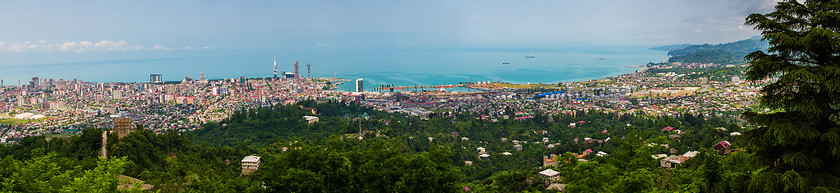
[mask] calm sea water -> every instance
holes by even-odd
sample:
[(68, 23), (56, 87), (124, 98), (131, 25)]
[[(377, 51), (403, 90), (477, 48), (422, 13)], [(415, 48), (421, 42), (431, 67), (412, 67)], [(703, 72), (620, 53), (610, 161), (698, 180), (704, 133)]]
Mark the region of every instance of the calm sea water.
[[(366, 90), (385, 84), (406, 85), (454, 84), (470, 81), (501, 81), (517, 83), (551, 83), (602, 78), (633, 72), (640, 69), (625, 67), (642, 65), (648, 62), (657, 62), (668, 59), (664, 51), (647, 50), (648, 46), (621, 46), (617, 47), (583, 47), (548, 49), (476, 49), (392, 50), (336, 51), (309, 49), (276, 50), (264, 49), (245, 51), (200, 50), (160, 52), (62, 54), (67, 57), (58, 57), (54, 54), (37, 54), (0, 56), (0, 76), (5, 85), (16, 85), (18, 79), (25, 85), (32, 77), (74, 79), (101, 82), (146, 82), (150, 73), (161, 73), (165, 80), (180, 80), (187, 76), (197, 79), (200, 71), (204, 69), (205, 77), (212, 79), (240, 77), (271, 77), (273, 70), (273, 57), (277, 56), (278, 74), (282, 71), (292, 72), (294, 61), (300, 61), (300, 73), (306, 77), (306, 64), (311, 64), (312, 77), (336, 77), (353, 80), (363, 77)], [(349, 82), (339, 88), (345, 90), (353, 89), (355, 85)], [(531, 54), (534, 58), (526, 59)]]

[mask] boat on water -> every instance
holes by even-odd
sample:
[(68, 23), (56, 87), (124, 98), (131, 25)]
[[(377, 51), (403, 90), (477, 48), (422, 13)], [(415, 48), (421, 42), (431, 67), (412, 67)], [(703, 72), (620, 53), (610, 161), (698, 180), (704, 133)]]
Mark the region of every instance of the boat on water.
[(531, 55), (529, 56), (525, 56), (526, 60), (527, 59), (535, 58), (535, 55)]
[(504, 62), (501, 64), (511, 64), (508, 62)]

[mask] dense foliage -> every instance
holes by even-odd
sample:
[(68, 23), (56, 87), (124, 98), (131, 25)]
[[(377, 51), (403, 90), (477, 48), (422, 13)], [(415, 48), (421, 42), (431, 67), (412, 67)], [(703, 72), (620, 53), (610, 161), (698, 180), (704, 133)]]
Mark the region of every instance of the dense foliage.
[[(0, 177), (6, 179), (3, 191), (19, 192), (56, 191), (82, 182), (86, 173), (111, 170), (100, 189), (111, 191), (116, 187), (115, 174), (136, 177), (162, 191), (305, 192), (426, 192), (450, 192), (468, 188), (474, 191), (496, 192), (544, 191), (549, 184), (535, 173), (542, 170), (542, 157), (554, 154), (580, 153), (587, 149), (608, 152), (610, 156), (598, 157), (591, 154), (583, 158), (593, 162), (570, 162), (556, 169), (569, 176), (565, 183), (589, 182), (594, 183), (602, 179), (627, 179), (609, 183), (622, 185), (597, 190), (632, 190), (667, 179), (659, 176), (673, 172), (658, 167), (649, 154), (669, 152), (661, 146), (644, 146), (651, 142), (669, 145), (680, 153), (696, 149), (710, 147), (721, 140), (729, 139), (728, 132), (744, 130), (725, 119), (687, 114), (674, 117), (635, 116), (596, 112), (587, 112), (550, 116), (536, 112), (533, 119), (492, 121), (481, 119), (475, 114), (436, 114), (427, 120), (375, 111), (352, 104), (304, 102), (295, 105), (268, 107), (242, 111), (223, 121), (226, 126), (216, 123), (200, 132), (155, 134), (148, 130), (138, 130), (120, 139), (110, 133), (107, 147), (110, 159), (106, 162), (97, 158), (101, 143), (101, 130), (89, 129), (67, 139), (59, 138), (29, 137), (14, 145), (0, 147), (0, 156), (7, 165), (25, 165), (21, 167), (7, 167), (0, 170)], [(247, 155), (257, 155), (263, 158), (262, 168), (249, 176), (241, 176), (238, 161)], [(587, 167), (610, 170), (597, 179), (587, 175), (574, 175)], [(307, 124), (300, 116), (311, 113), (311, 108), (317, 109), (321, 122)], [(675, 133), (660, 130), (667, 126), (678, 128), (683, 134), (678, 138), (672, 139), (665, 137)], [(477, 147), (484, 147), (491, 156), (490, 160), (477, 159)], [(585, 144), (583, 138), (612, 139), (603, 144)], [(259, 137), (263, 130), (279, 131), (277, 137)], [(588, 186), (570, 185), (570, 190), (593, 190)], [(522, 140), (522, 150), (515, 150), (511, 140)], [(653, 186), (663, 190), (682, 190), (677, 187)], [(550, 139), (551, 148), (541, 142), (544, 137)], [(55, 165), (45, 169), (32, 168), (41, 165)], [(638, 160), (629, 166), (621, 160)], [(358, 140), (360, 127), (365, 140)], [(567, 127), (570, 122), (578, 123), (576, 128)], [(650, 179), (644, 182), (628, 181), (632, 179)], [(40, 181), (52, 185), (46, 186), (35, 183)], [(264, 123), (242, 126), (257, 121)], [(651, 178), (637, 178), (644, 174)], [(698, 183), (691, 180), (683, 183)]]
[[(308, 138), (323, 138), (332, 134), (340, 134), (351, 133), (360, 129), (350, 126), (369, 121), (361, 120), (356, 118), (389, 118), (394, 117), (404, 119), (402, 114), (391, 114), (356, 105), (346, 105), (341, 102), (331, 102), (318, 104), (314, 101), (303, 101), (294, 105), (272, 106), (236, 111), (229, 118), (217, 123), (210, 123), (203, 125), (203, 129), (195, 131), (196, 141), (219, 146), (232, 146), (244, 143), (253, 146), (259, 146), (276, 139), (296, 136)], [(302, 116), (318, 116), (320, 120), (318, 124), (309, 124)], [(352, 120), (356, 124), (349, 124)], [(314, 114), (312, 109), (316, 109)]]
[(779, 2), (774, 13), (766, 14), (752, 14), (747, 19), (747, 23), (760, 30), (770, 45), (767, 53), (759, 51), (750, 54), (746, 57), (753, 64), (746, 71), (747, 79), (757, 81), (772, 79), (761, 91), (760, 103), (776, 112), (764, 114), (751, 112), (744, 113), (744, 117), (752, 124), (757, 125), (758, 129), (746, 133), (746, 146), (766, 168), (755, 173), (750, 180), (751, 191), (786, 192), (838, 192), (840, 185), (840, 55), (840, 1), (806, 1), (804, 4), (793, 0)]

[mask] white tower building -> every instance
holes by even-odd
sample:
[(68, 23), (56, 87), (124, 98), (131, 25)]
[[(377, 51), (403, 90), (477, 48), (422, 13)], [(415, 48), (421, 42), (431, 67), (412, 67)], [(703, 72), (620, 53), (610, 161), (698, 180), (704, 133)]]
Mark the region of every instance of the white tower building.
[(274, 73), (273, 71), (274, 75), (274, 79), (275, 79), (279, 78), (277, 76), (277, 70), (276, 55), (274, 58)]

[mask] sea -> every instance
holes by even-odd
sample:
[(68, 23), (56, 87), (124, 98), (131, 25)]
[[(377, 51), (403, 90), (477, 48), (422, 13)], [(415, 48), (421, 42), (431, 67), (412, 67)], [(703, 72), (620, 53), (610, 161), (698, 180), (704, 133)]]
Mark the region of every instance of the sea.
[(292, 72), (295, 61), (299, 61), (299, 72), (302, 76), (307, 77), (307, 65), (310, 65), (311, 77), (333, 77), (350, 80), (337, 88), (350, 91), (355, 89), (354, 79), (363, 79), (365, 90), (369, 91), (381, 85), (411, 86), (418, 85), (443, 85), (482, 81), (496, 81), (525, 84), (532, 83), (554, 83), (604, 78), (633, 72), (642, 69), (630, 67), (667, 60), (666, 52), (647, 49), (651, 46), (578, 46), (557, 48), (477, 49), (351, 49), (335, 50), (311, 48), (291, 49), (287, 48), (269, 49), (187, 50), (165, 51), (133, 51), (97, 53), (33, 53), (0, 55), (0, 80), (4, 80), (4, 85), (28, 84), (32, 77), (99, 82), (148, 82), (150, 74), (162, 74), (164, 81), (179, 81), (187, 77), (198, 79), (201, 70), (208, 79), (238, 78), (242, 76), (250, 78), (272, 77), (274, 61), (276, 60), (279, 74), (283, 72)]

